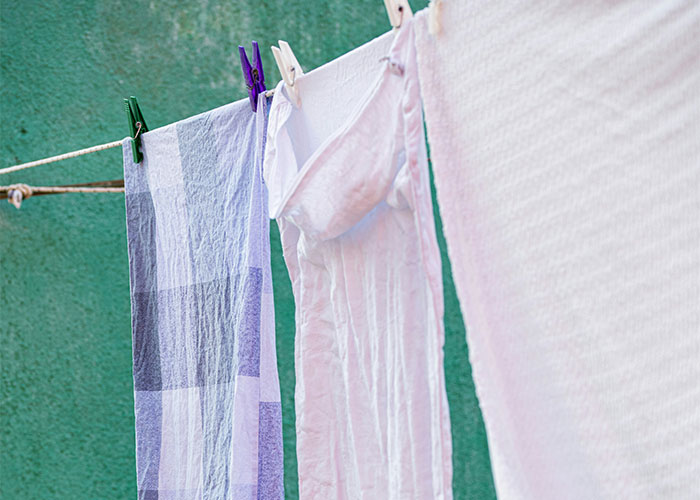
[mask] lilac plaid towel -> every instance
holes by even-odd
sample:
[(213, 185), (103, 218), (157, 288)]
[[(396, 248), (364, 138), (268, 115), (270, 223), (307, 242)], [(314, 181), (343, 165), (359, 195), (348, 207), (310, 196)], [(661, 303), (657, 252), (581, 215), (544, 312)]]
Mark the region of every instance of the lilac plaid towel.
[(143, 163), (133, 164), (130, 140), (123, 145), (131, 293), (135, 398), (138, 499), (283, 499), (283, 477), (281, 411), (274, 336), (274, 316), (270, 264), (266, 189), (262, 182), (261, 167), (267, 116), (267, 104), (263, 97), (255, 115), (245, 99), (142, 135)]

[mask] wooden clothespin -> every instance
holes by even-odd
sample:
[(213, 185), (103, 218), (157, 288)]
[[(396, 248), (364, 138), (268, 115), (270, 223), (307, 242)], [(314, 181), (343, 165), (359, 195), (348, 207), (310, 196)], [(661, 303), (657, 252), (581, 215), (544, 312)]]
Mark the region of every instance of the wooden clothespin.
[(144, 159), (140, 149), (141, 143), (140, 135), (148, 131), (148, 128), (144, 119), (137, 101), (136, 97), (132, 96), (127, 99), (124, 99), (125, 110), (126, 110), (132, 144), (132, 148), (133, 158), (135, 163), (139, 163)]
[(441, 32), (441, 28), (442, 6), (443, 0), (430, 0), (428, 8), (428, 17), (429, 33), (434, 36), (437, 36)]
[(285, 41), (279, 39), (279, 48), (274, 46), (271, 47), (274, 57), (282, 77), (284, 81), (289, 95), (293, 100), (298, 108), (301, 106), (301, 102), (298, 89), (295, 85), (296, 79), (303, 75), (304, 73), (289, 44)]
[(384, 0), (385, 5), (391, 24), (394, 29), (400, 28), (404, 20), (410, 19), (413, 15), (411, 8), (407, 0)]

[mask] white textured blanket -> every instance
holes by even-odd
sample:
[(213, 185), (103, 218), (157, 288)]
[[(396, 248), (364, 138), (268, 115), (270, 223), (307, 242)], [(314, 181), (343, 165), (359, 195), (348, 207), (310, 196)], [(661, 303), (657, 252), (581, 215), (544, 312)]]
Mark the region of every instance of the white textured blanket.
[(445, 0), (441, 18), (443, 31), (436, 39), (428, 34), (426, 13), (418, 14), (417, 37), (420, 77), (438, 197), (457, 287), (466, 320), (471, 361), (487, 429), (497, 491), (501, 499), (539, 499), (700, 498), (700, 1), (623, 2)]

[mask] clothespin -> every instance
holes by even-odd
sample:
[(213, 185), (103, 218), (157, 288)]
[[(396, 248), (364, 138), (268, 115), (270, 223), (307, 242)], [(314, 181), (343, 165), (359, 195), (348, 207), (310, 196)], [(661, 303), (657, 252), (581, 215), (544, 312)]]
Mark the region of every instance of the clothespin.
[(141, 140), (140, 135), (148, 131), (148, 128), (144, 119), (137, 101), (136, 97), (132, 96), (127, 99), (124, 99), (125, 110), (126, 110), (132, 144), (133, 159), (135, 163), (139, 163), (144, 159), (140, 150)]
[(264, 82), (264, 75), (258, 43), (255, 41), (252, 42), (253, 52), (252, 56), (254, 67), (250, 63), (246, 54), (245, 48), (239, 45), (239, 51), (242, 68), (248, 91), (250, 101), (253, 112), (257, 111), (257, 99), (259, 94), (265, 92), (266, 88)]
[(276, 62), (283, 79), (286, 85), (288, 93), (295, 103), (297, 107), (301, 107), (301, 102), (297, 87), (295, 87), (296, 79), (304, 74), (303, 70), (287, 42), (279, 39), (279, 48), (274, 46), (271, 47)]
[(413, 14), (409, 4), (407, 0), (384, 0), (385, 5), (391, 24), (394, 29), (400, 28), (404, 20), (411, 18)]
[(429, 33), (434, 36), (437, 36), (441, 31), (441, 27), (442, 7), (443, 0), (430, 0), (428, 8), (428, 17)]

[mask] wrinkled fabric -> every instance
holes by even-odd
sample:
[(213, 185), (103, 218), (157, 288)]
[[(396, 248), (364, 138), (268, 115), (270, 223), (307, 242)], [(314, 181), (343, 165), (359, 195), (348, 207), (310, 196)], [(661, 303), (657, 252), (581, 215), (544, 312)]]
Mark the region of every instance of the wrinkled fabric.
[(296, 80), (302, 103), (300, 110), (287, 98), (284, 84), (278, 85), (271, 111), (264, 174), (270, 193), (270, 216), (277, 218), (296, 303), (296, 387), (295, 398), (300, 499), (451, 499), (451, 438), (443, 368), (443, 308), (441, 264), (434, 226), (419, 92), (417, 81), (412, 25), (408, 21), (396, 35), (385, 35)]
[(419, 13), (416, 22), (419, 73), (438, 198), (456, 286), (465, 318), (473, 373), (486, 427), (497, 493), (500, 499), (700, 499), (700, 8), (699, 2), (456, 1), (443, 1), (439, 36), (429, 36), (427, 14)]
[(267, 111), (266, 101), (262, 97), (255, 115), (246, 99), (141, 135), (144, 162), (133, 164), (130, 140), (123, 145), (132, 312), (138, 499), (283, 499), (281, 410), (274, 338), (274, 319), (266, 193), (261, 174)]

